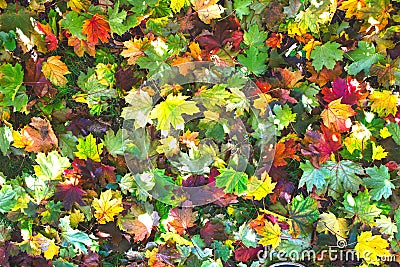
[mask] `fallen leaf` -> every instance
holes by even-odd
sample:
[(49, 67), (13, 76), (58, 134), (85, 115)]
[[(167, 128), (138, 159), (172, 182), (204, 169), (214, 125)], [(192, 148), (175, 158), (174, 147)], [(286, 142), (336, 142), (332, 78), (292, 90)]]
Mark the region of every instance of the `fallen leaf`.
[(217, 4), (219, 0), (191, 0), (194, 9), (197, 13), (201, 21), (202, 21), (207, 24), (210, 24), (212, 19), (221, 18), (221, 14), (224, 12), (224, 8), (221, 5)]
[(87, 35), (87, 39), (88, 43), (94, 44), (98, 44), (98, 39), (104, 43), (108, 43), (110, 28), (109, 24), (103, 15), (96, 14), (90, 19), (85, 20), (83, 25), (82, 32), (82, 33)]
[(350, 117), (358, 114), (352, 109), (350, 105), (341, 104), (341, 97), (340, 99), (335, 100), (328, 104), (328, 106), (322, 111), (321, 116), (323, 120), (324, 125), (330, 129), (336, 131), (340, 132), (344, 132), (349, 130), (352, 124)]
[(92, 205), (95, 211), (94, 215), (97, 220), (99, 224), (104, 224), (107, 222), (114, 221), (114, 217), (124, 210), (123, 206), (122, 205), (122, 198), (119, 196), (115, 198), (113, 198), (113, 191), (109, 189), (108, 191), (102, 192), (99, 199), (95, 198), (92, 203)]
[(42, 64), (42, 71), (46, 78), (48, 78), (54, 85), (58, 86), (63, 87), (67, 84), (68, 80), (67, 79), (64, 75), (71, 73), (68, 69), (67, 65), (60, 60), (61, 56), (52, 56), (47, 59), (47, 61)]

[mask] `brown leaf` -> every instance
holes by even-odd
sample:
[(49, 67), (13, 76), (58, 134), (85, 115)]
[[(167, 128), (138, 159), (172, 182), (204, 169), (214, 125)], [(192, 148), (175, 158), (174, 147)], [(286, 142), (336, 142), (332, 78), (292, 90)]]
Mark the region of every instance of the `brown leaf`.
[(32, 87), (35, 92), (37, 96), (42, 97), (46, 96), (50, 97), (54, 97), (58, 91), (52, 86), (52, 83), (43, 75), (42, 71), (42, 63), (45, 61), (44, 58), (38, 58), (35, 62), (31, 56), (25, 62), (24, 84)]
[(338, 61), (334, 67), (333, 70), (329, 70), (324, 66), (321, 71), (317, 73), (314, 68), (311, 64), (311, 62), (307, 62), (307, 67), (308, 71), (313, 75), (311, 77), (307, 78), (309, 81), (317, 84), (321, 87), (338, 77), (342, 74), (342, 67), (340, 63), (340, 61)]
[(200, 231), (200, 235), (208, 246), (215, 240), (223, 241), (227, 239), (227, 236), (225, 232), (225, 228), (223, 224), (219, 222), (216, 222), (208, 221)]
[(58, 147), (58, 140), (52, 129), (50, 122), (46, 119), (39, 118), (34, 116), (31, 120), (30, 126), (25, 126), (21, 133), (24, 141), (29, 144), (25, 147), (25, 151), (37, 153), (42, 152), (48, 152), (54, 147)]

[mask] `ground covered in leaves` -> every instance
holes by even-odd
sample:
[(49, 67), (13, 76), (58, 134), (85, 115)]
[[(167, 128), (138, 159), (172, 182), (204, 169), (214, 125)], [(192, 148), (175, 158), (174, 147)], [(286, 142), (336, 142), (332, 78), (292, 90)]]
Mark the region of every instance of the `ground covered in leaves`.
[[(0, 1), (0, 266), (197, 266), (201, 267), (244, 266), (268, 266), (284, 257), (311, 266), (398, 266), (400, 249), (400, 202), (398, 189), (400, 185), (400, 123), (399, 96), (400, 74), (400, 2), (385, 0), (151, 0), (54, 0)], [(185, 76), (198, 75), (199, 69), (192, 68), (205, 60), (224, 70), (209, 69), (208, 76), (218, 78), (218, 84), (196, 83), (178, 84)], [(159, 89), (144, 82), (160, 72), (178, 75), (171, 81), (164, 80)], [(183, 187), (199, 189), (200, 195), (180, 193)], [(339, 251), (328, 255), (329, 247)]]

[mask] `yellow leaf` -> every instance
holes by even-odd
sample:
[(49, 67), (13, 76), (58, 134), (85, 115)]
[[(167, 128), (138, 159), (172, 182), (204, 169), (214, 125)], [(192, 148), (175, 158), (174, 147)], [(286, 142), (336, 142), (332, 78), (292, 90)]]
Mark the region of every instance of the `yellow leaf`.
[(347, 18), (351, 18), (354, 14), (359, 20), (362, 16), (362, 13), (358, 12), (360, 10), (364, 7), (366, 6), (366, 4), (365, 0), (346, 0), (348, 1), (343, 1), (340, 6), (340, 9), (346, 10), (346, 14), (345, 17)]
[(310, 59), (311, 51), (315, 48), (313, 47), (321, 45), (323, 44), (319, 41), (315, 41), (317, 40), (313, 39), (309, 41), (303, 48), (304, 51), (306, 51), (306, 58), (309, 59)]
[(372, 153), (373, 151), (372, 159), (375, 160), (380, 160), (387, 157), (388, 153), (389, 152), (385, 152), (385, 149), (381, 146), (380, 145), (376, 146), (375, 142), (372, 142)]
[(367, 264), (379, 265), (380, 261), (377, 257), (389, 256), (391, 255), (387, 248), (389, 245), (388, 241), (382, 238), (381, 235), (375, 235), (373, 236), (371, 232), (363, 232), (357, 236), (357, 244), (354, 248), (358, 254), (359, 257), (364, 259)]
[(380, 132), (380, 136), (385, 139), (386, 138), (387, 138), (391, 136), (391, 134), (388, 129), (389, 128), (385, 127), (381, 129)]
[(114, 216), (118, 215), (119, 213), (123, 211), (122, 200), (121, 196), (116, 197), (118, 198), (113, 198), (113, 192), (112, 190), (108, 190), (106, 191), (101, 193), (101, 194), (99, 199), (95, 198), (93, 201), (92, 205), (95, 210), (95, 214), (94, 215), (100, 224), (104, 224), (108, 222), (114, 221)]
[(79, 210), (78, 209), (74, 209), (74, 212), (71, 213), (70, 218), (70, 224), (72, 228), (76, 228), (80, 222), (83, 222), (85, 218), (84, 214)]
[(176, 13), (180, 12), (180, 11), (184, 6), (187, 2), (188, 4), (188, 0), (171, 0), (171, 2), (170, 7), (173, 12)]
[(81, 10), (85, 10), (89, 7), (90, 3), (90, 1), (88, 0), (69, 0), (67, 3), (67, 7), (71, 8), (74, 11), (79, 13)]
[(195, 59), (197, 60), (201, 60), (202, 59), (201, 56), (202, 51), (201, 50), (199, 44), (195, 42), (191, 42), (189, 46), (190, 51), (190, 55)]
[(13, 146), (19, 148), (23, 148), (27, 146), (32, 144), (32, 141), (27, 140), (17, 131), (13, 130), (12, 133), (13, 141), (14, 139)]
[(253, 106), (261, 111), (260, 114), (260, 116), (263, 116), (269, 103), (274, 100), (278, 100), (276, 98), (272, 98), (271, 95), (267, 94), (259, 94), (259, 98), (255, 99), (253, 102)]
[(126, 58), (128, 58), (127, 63), (133, 66), (136, 62), (136, 60), (145, 55), (143, 51), (142, 52), (142, 47), (147, 43), (147, 39), (145, 38), (144, 40), (138, 39), (131, 40), (127, 41), (124, 42), (124, 48), (120, 55), (121, 55)]
[(329, 212), (330, 213), (323, 213), (319, 215), (319, 219), (316, 230), (320, 233), (321, 232), (327, 233), (330, 232), (335, 235), (338, 240), (342, 240), (346, 238), (347, 238), (347, 236), (346, 232), (348, 229), (348, 225), (346, 219), (342, 218), (336, 218), (336, 217), (333, 213)]
[(5, 9), (7, 6), (7, 2), (4, 0), (0, 0), (0, 8)]
[(48, 260), (53, 259), (54, 256), (59, 254), (59, 247), (53, 242), (55, 241), (50, 241), (46, 246), (42, 246), (42, 249), (44, 253), (44, 257)]
[(224, 12), (224, 8), (220, 5), (217, 4), (218, 0), (191, 0), (191, 2), (195, 11), (197, 11), (198, 16), (200, 20), (209, 25), (212, 19), (221, 18), (221, 14)]
[(397, 108), (398, 98), (395, 94), (394, 96), (390, 91), (384, 90), (386, 91), (378, 92), (380, 91), (375, 91), (371, 94), (369, 95), (369, 99), (372, 101), (371, 110), (377, 113), (380, 117), (385, 117), (391, 114), (395, 115), (397, 112)]
[(61, 61), (60, 60), (61, 56), (52, 56), (47, 59), (47, 62), (44, 62), (42, 66), (42, 71), (46, 78), (48, 78), (54, 85), (58, 86), (63, 87), (68, 83), (67, 79), (63, 76), (70, 73), (66, 64)]
[(363, 146), (363, 140), (360, 140), (356, 138), (352, 135), (349, 137), (345, 138), (345, 139), (343, 142), (347, 149), (351, 154), (356, 150), (362, 151), (364, 147)]
[(268, 174), (267, 172), (264, 172), (261, 177), (261, 181), (255, 176), (250, 177), (250, 179), (247, 185), (247, 195), (249, 196), (253, 196), (255, 200), (260, 200), (264, 198), (269, 194), (273, 192), (273, 190), (275, 187), (276, 183), (272, 183), (271, 178)]
[(167, 232), (168, 233), (163, 233), (161, 234), (161, 238), (165, 240), (166, 242), (170, 240), (175, 242), (175, 243), (180, 245), (183, 246), (183, 245), (188, 246), (193, 246), (193, 244), (192, 242), (187, 240), (178, 234), (177, 233)]
[(281, 229), (278, 223), (274, 224), (273, 224), (269, 221), (267, 221), (264, 226), (264, 228), (258, 233), (263, 237), (259, 240), (259, 244), (263, 245), (264, 246), (270, 245), (274, 248), (276, 248), (279, 244), (281, 240)]
[(323, 120), (324, 125), (333, 130), (341, 132), (346, 131), (350, 128), (352, 123), (349, 117), (353, 116), (357, 114), (351, 107), (350, 105), (345, 104), (341, 104), (341, 98), (333, 101), (329, 103), (327, 108), (322, 111), (321, 116)]

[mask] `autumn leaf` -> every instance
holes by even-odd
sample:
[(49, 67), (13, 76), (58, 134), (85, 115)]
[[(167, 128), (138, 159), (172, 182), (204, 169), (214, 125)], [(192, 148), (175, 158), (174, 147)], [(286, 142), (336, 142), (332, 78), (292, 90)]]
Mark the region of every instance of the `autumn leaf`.
[(378, 258), (387, 256), (386, 257), (391, 255), (388, 249), (389, 243), (384, 239), (383, 239), (381, 235), (372, 235), (372, 232), (368, 231), (369, 232), (363, 232), (357, 236), (357, 243), (354, 249), (355, 249), (359, 257), (365, 260), (368, 264), (379, 265), (381, 261)]
[(38, 22), (37, 21), (36, 25), (41, 32), (46, 35), (45, 40), (45, 41), (47, 44), (47, 48), (48, 52), (52, 51), (56, 49), (58, 44), (58, 40), (54, 34), (49, 24), (42, 24)]
[(126, 58), (128, 58), (128, 61), (127, 59), (128, 64), (133, 65), (135, 64), (137, 59), (143, 56), (145, 56), (145, 54), (142, 49), (145, 44), (147, 43), (146, 39), (142, 40), (143, 39), (135, 39), (132, 41), (133, 40), (125, 41), (124, 44), (124, 48), (120, 55)]
[(397, 110), (398, 96), (391, 93), (390, 91), (385, 90), (381, 92), (377, 91), (375, 91), (369, 95), (368, 99), (372, 102), (371, 109), (372, 111), (377, 112), (379, 116), (383, 116), (385, 117), (391, 114), (395, 115), (397, 112)]
[(358, 114), (352, 109), (350, 105), (341, 104), (341, 97), (340, 99), (335, 100), (328, 104), (328, 106), (322, 111), (321, 116), (323, 120), (324, 125), (330, 129), (335, 131), (344, 132), (349, 130), (352, 124), (350, 117)]
[(138, 215), (136, 219), (124, 218), (122, 219), (121, 224), (123, 228), (123, 230), (130, 234), (134, 235), (134, 240), (135, 242), (142, 241), (150, 236), (151, 233), (154, 225), (154, 216), (152, 216), (146, 213)]
[(191, 0), (191, 2), (195, 11), (197, 11), (198, 17), (199, 15), (200, 20), (207, 24), (210, 24), (211, 20), (218, 18), (221, 18), (221, 14), (224, 12), (224, 8), (221, 5), (217, 4), (219, 0)]
[(73, 153), (80, 159), (85, 159), (85, 160), (89, 158), (93, 160), (94, 161), (98, 162), (102, 159), (100, 159), (100, 154), (102, 153), (102, 149), (104, 145), (105, 144), (101, 143), (97, 144), (96, 140), (93, 136), (92, 134), (89, 134), (85, 139), (81, 138), (78, 139), (78, 143), (77, 147), (78, 151)]
[(69, 46), (73, 46), (74, 50), (74, 51), (79, 57), (83, 57), (85, 52), (89, 55), (91, 56), (95, 56), (96, 52), (95, 47), (95, 45), (86, 41), (87, 40), (82, 40), (77, 37), (73, 36), (70, 36), (68, 39), (68, 44)]
[(189, 3), (189, 0), (171, 0), (171, 2), (170, 6), (172, 11), (176, 13), (180, 12), (180, 11), (184, 6), (184, 5)]
[(66, 179), (65, 181), (58, 184), (56, 186), (57, 189), (54, 195), (55, 199), (55, 200), (62, 201), (64, 206), (66, 210), (71, 210), (73, 204), (76, 203), (82, 206), (86, 204), (85, 203), (82, 198), (86, 193), (84, 190), (82, 190), (79, 184), (79, 179), (75, 177), (71, 177), (70, 179)]
[(336, 236), (337, 240), (343, 240), (347, 238), (348, 224), (346, 219), (342, 218), (337, 218), (334, 213), (328, 212), (330, 213), (324, 213), (320, 214), (316, 230), (318, 232), (322, 232), (327, 233), (329, 232)]
[(193, 212), (192, 208), (186, 208), (178, 209), (180, 208), (175, 208), (171, 210), (170, 211), (167, 220), (167, 226), (170, 231), (178, 233), (179, 235), (183, 235), (187, 230), (187, 229), (192, 227), (195, 226), (196, 217), (198, 213), (197, 211)]
[(257, 233), (263, 237), (259, 240), (259, 244), (266, 246), (271, 245), (273, 249), (274, 248), (275, 248), (280, 244), (281, 240), (281, 229), (278, 223), (274, 223), (274, 224), (269, 221), (267, 221), (261, 231)]
[(87, 39), (88, 43), (94, 44), (98, 44), (98, 39), (104, 43), (107, 43), (109, 37), (110, 27), (104, 16), (97, 14), (96, 14), (90, 19), (85, 20), (83, 25), (82, 32), (82, 33), (87, 35)]
[(101, 193), (100, 198), (95, 198), (92, 203), (92, 207), (96, 210), (94, 215), (97, 220), (99, 224), (104, 224), (108, 222), (114, 221), (114, 217), (124, 210), (122, 204), (122, 200), (121, 196), (114, 196), (118, 193), (115, 193), (111, 190), (110, 189), (106, 191)]
[(66, 64), (61, 61), (61, 56), (52, 56), (47, 59), (47, 61), (42, 64), (42, 71), (46, 78), (48, 78), (53, 84), (57, 86), (64, 87), (67, 83), (68, 81), (65, 75), (70, 73)]
[(41, 153), (37, 153), (36, 161), (39, 165), (34, 165), (35, 175), (36, 173), (37, 177), (43, 181), (57, 180), (61, 180), (61, 176), (64, 170), (70, 167), (70, 163), (68, 158), (61, 156), (57, 151), (53, 151), (47, 154)]
[(184, 121), (182, 115), (185, 114), (192, 115), (200, 111), (198, 107), (196, 106), (196, 102), (192, 101), (186, 101), (186, 99), (190, 97), (186, 96), (182, 96), (182, 94), (178, 94), (177, 96), (170, 94), (164, 101), (156, 105), (153, 109), (150, 114), (150, 119), (157, 119), (157, 129), (169, 131), (172, 124), (175, 129), (179, 129), (183, 127)]
[(250, 177), (249, 181), (247, 184), (247, 196), (253, 196), (255, 200), (260, 200), (264, 198), (269, 194), (272, 193), (275, 187), (276, 183), (272, 183), (271, 178), (266, 171), (261, 176), (261, 180), (260, 180), (255, 176)]
[(88, 0), (68, 0), (67, 5), (67, 7), (72, 9), (72, 10), (76, 12), (80, 12), (82, 10), (86, 10), (89, 6), (90, 5), (90, 1)]
[(360, 84), (357, 80), (349, 78), (347, 79), (335, 78), (332, 83), (332, 88), (326, 87), (322, 88), (322, 94), (324, 95), (323, 99), (329, 103), (334, 100), (341, 98), (341, 103), (351, 105), (357, 104), (358, 101), (366, 97), (367, 93), (363, 92), (362, 88)]
[(315, 68), (316, 71), (321, 71), (324, 66), (328, 69), (333, 69), (336, 63), (336, 61), (341, 60), (343, 57), (344, 52), (343, 51), (338, 49), (341, 45), (335, 42), (328, 42), (324, 44), (319, 46), (314, 47), (310, 55), (310, 58), (313, 59), (312, 64)]

